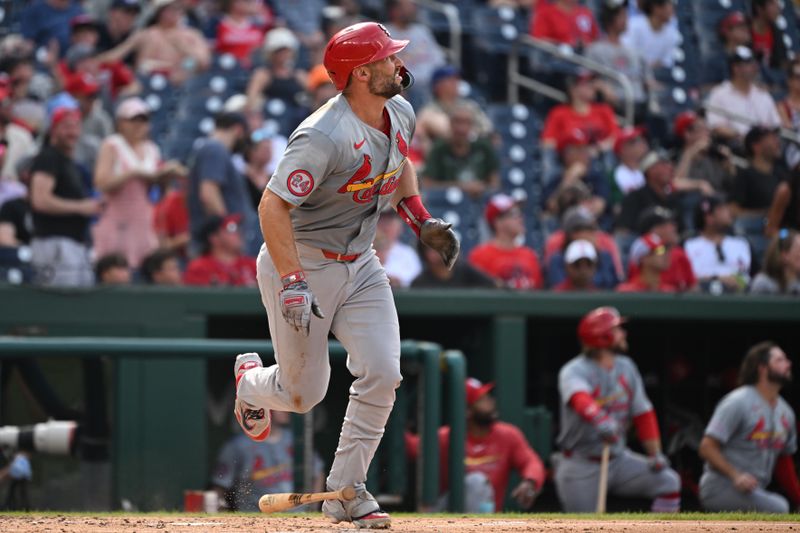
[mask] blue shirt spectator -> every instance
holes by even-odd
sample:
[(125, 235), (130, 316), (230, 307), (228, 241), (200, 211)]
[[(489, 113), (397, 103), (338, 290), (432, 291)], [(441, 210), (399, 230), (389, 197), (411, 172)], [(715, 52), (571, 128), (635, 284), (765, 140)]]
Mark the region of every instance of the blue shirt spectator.
[(247, 128), (245, 118), (235, 113), (222, 113), (216, 117), (215, 128), (210, 137), (201, 144), (192, 155), (190, 161), (189, 184), (187, 199), (193, 245), (198, 246), (202, 244), (202, 229), (211, 216), (223, 217), (230, 214), (240, 214), (242, 218), (242, 231), (247, 255), (256, 255), (262, 241), (258, 227), (257, 216), (253, 208), (244, 178), (233, 163), (232, 154), (244, 141), (247, 135)]
[(21, 12), (21, 32), (24, 37), (32, 42), (38, 47), (47, 47), (54, 38), (59, 44), (59, 55), (63, 56), (70, 44), (70, 23), (71, 19), (85, 12), (79, 3), (72, 0), (37, 0)]

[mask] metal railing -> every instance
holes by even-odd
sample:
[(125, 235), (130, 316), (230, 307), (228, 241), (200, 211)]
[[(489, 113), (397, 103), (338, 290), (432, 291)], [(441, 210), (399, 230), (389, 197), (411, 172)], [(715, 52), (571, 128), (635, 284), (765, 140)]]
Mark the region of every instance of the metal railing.
[(508, 97), (509, 103), (519, 103), (519, 87), (525, 88), (561, 102), (566, 102), (566, 95), (563, 91), (521, 73), (520, 66), (520, 55), (524, 48), (538, 50), (556, 57), (561, 60), (583, 67), (609, 78), (620, 84), (623, 92), (623, 114), (621, 118), (623, 126), (629, 126), (633, 124), (634, 116), (634, 96), (632, 84), (624, 74), (576, 53), (570, 48), (559, 46), (544, 40), (534, 38), (528, 35), (521, 35), (514, 41), (508, 61)]
[(449, 45), (442, 47), (451, 64), (461, 69), (462, 47), (462, 38), (463, 30), (458, 9), (452, 4), (438, 2), (434, 0), (414, 0), (415, 3), (429, 10), (437, 12), (441, 14), (446, 18), (449, 28)]
[[(182, 372), (181, 364), (204, 364), (204, 359), (220, 357), (232, 358), (237, 353), (258, 352), (266, 365), (274, 361), (272, 342), (265, 341), (157, 338), (45, 337), (0, 337), (0, 358), (41, 357), (111, 357), (117, 363), (114, 373), (114, 417), (113, 452), (116, 499), (145, 494), (148, 488), (171, 492), (188, 487), (184, 478), (171, 483), (164, 475), (150, 485), (144, 472), (155, 467), (148, 462), (155, 456), (169, 464), (171, 473), (201, 472), (205, 453), (182, 453), (176, 457), (158, 447), (166, 442), (191, 440), (191, 450), (204, 449), (196, 434), (184, 434), (176, 424), (175, 413), (180, 413), (181, 421), (195, 428), (205, 427), (205, 380), (196, 384), (196, 374)], [(427, 342), (401, 341), (401, 361), (419, 363), (421, 385), (419, 397), (420, 435), (418, 507), (432, 508), (439, 498), (439, 459), (438, 432), (441, 422), (441, 376), (444, 368), (448, 382), (451, 429), (449, 483), (451, 490), (450, 508), (454, 511), (463, 511), (463, 485), (466, 400), (464, 388), (466, 365), (463, 353), (456, 351), (442, 352), (440, 345)], [(310, 457), (308, 426), (294, 423), (296, 457)], [(328, 344), (331, 361), (344, 364), (347, 354), (342, 344), (332, 341)], [(406, 470), (407, 460), (403, 454), (389, 454), (390, 470)], [(304, 474), (311, 465), (300, 464), (295, 469), (295, 480), (300, 487), (308, 477)], [(162, 405), (157, 412), (147, 410), (146, 405)], [(131, 457), (132, 450), (143, 455)], [(402, 433), (402, 424), (394, 425)]]

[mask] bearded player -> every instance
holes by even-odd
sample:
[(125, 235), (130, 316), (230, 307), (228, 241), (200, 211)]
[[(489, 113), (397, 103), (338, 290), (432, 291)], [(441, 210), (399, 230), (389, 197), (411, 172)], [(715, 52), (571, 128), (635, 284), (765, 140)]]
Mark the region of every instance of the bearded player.
[(369, 21), (342, 29), (327, 43), (323, 63), (336, 88), (341, 92), (309, 117), (292, 133), (286, 150), (263, 195), (258, 212), (265, 241), (258, 258), (258, 283), (268, 319), (277, 364), (265, 369), (257, 354), (241, 354), (234, 363), (237, 386), (235, 413), (246, 435), (261, 441), (269, 434), (269, 409), (305, 413), (324, 398), (329, 381), (328, 335), (331, 331), (348, 351), (347, 366), (354, 378), (337, 449), (327, 482), (328, 491), (354, 485), (358, 494), (352, 501), (325, 501), (322, 512), (334, 522), (351, 522), (359, 528), (387, 528), (391, 520), (364, 486), (367, 471), (382, 436), (401, 380), (399, 324), (389, 281), (372, 247), (379, 215), (384, 208), (394, 208), (424, 243), (438, 251), (447, 267), (454, 265), (460, 246), (449, 224), (431, 217), (419, 198), (416, 172), (406, 157), (416, 123), (411, 105), (399, 95), (414, 80), (397, 55), (409, 42), (393, 39), (383, 26)]
[(699, 448), (699, 455), (706, 461), (700, 483), (700, 501), (705, 509), (715, 511), (751, 511), (773, 513), (787, 513), (790, 509), (787, 499), (779, 494), (765, 490), (774, 476), (796, 509), (800, 509), (800, 487), (792, 457), (797, 449), (796, 419), (794, 411), (780, 395), (781, 389), (792, 381), (791, 362), (781, 348), (772, 342), (763, 342), (751, 347), (740, 366), (739, 379), (741, 386), (729, 393), (719, 402), (707, 427)]
[[(622, 325), (624, 321), (615, 308), (601, 307), (590, 312), (579, 322), (578, 333), (584, 351), (563, 366), (559, 373), (561, 425), (558, 441), (562, 456), (556, 469), (555, 481), (559, 498), (566, 512), (592, 512), (596, 508), (602, 447), (608, 444), (610, 451), (607, 484), (608, 493), (626, 497), (652, 498), (651, 510), (655, 512), (678, 512), (680, 505), (680, 479), (662, 452), (659, 427), (654, 409), (646, 393), (640, 373), (632, 359), (622, 354), (628, 350), (627, 337)], [(636, 454), (626, 446), (626, 433), (632, 423), (635, 427), (640, 441), (647, 455)]]

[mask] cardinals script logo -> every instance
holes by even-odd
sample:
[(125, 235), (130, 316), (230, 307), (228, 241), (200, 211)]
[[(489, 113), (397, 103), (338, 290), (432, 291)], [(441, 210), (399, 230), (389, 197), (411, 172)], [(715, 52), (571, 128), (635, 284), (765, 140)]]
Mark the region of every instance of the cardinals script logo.
[(363, 154), (362, 164), (353, 175), (337, 192), (342, 194), (353, 193), (353, 199), (356, 203), (363, 204), (371, 201), (377, 195), (390, 195), (397, 189), (400, 175), (408, 154), (408, 146), (401, 134), (397, 132), (395, 138), (397, 149), (403, 157), (397, 168), (370, 178), (373, 168), (371, 155)]

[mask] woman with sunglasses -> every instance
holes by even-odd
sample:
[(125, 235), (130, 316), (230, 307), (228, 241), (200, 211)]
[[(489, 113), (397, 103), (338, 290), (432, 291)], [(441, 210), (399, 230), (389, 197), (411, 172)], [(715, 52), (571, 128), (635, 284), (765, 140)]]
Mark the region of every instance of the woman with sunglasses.
[(767, 294), (783, 294), (800, 295), (800, 235), (797, 231), (785, 228), (780, 230), (770, 243), (765, 254), (763, 270), (755, 277), (750, 288), (750, 293)]
[(123, 101), (116, 109), (117, 133), (111, 135), (104, 140), (100, 148), (95, 169), (94, 181), (96, 189), (103, 194), (107, 206), (94, 229), (94, 249), (98, 257), (113, 253), (119, 253), (125, 256), (132, 268), (138, 268), (144, 258), (159, 246), (153, 222), (153, 207), (149, 198), (149, 187), (175, 175), (185, 174), (186, 170), (179, 162), (171, 161), (162, 164), (160, 150), (150, 138), (149, 116), (150, 110), (147, 104), (137, 96)]

